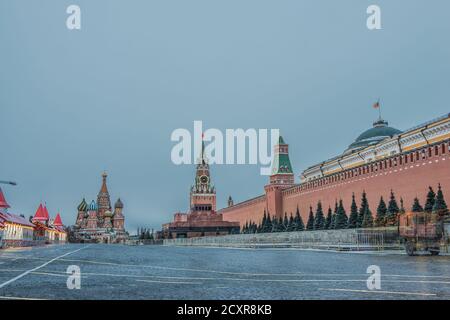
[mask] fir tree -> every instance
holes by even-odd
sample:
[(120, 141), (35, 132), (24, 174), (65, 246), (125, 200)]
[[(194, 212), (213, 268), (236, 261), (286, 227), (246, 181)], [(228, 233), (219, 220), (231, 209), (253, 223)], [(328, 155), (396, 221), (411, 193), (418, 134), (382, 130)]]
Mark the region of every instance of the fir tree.
[(306, 227), (306, 230), (313, 230), (314, 228), (314, 216), (311, 205), (310, 207), (309, 217), (308, 219)]
[(296, 212), (294, 220), (294, 225), (295, 231), (303, 231), (304, 229), (304, 224), (302, 219), (300, 213), (298, 206), (297, 207)]
[(258, 233), (262, 233), (262, 226), (260, 222), (256, 227), (256, 232)]
[(365, 209), (364, 216), (363, 220), (362, 227), (367, 228), (369, 228), (373, 226), (373, 219), (372, 214), (368, 205)]
[(317, 207), (314, 222), (314, 230), (323, 230), (325, 226), (325, 218), (323, 213), (322, 206), (321, 202), (319, 201), (317, 205)]
[(358, 209), (356, 204), (355, 197), (354, 193), (353, 192), (352, 197), (351, 210), (348, 222), (348, 228), (355, 228), (357, 227), (358, 219)]
[(270, 232), (278, 232), (279, 230), (279, 221), (275, 215), (272, 219), (272, 228)]
[(335, 229), (342, 229), (347, 227), (348, 222), (348, 218), (344, 209), (342, 199), (339, 202), (338, 210), (337, 211), (335, 221)]
[(357, 222), (357, 228), (359, 228), (363, 226), (363, 224), (364, 216), (366, 212), (369, 205), (368, 204), (367, 196), (365, 191), (363, 191), (361, 200), (361, 204), (359, 210)]
[(264, 214), (260, 225), (260, 232), (262, 233), (267, 232), (267, 219), (266, 210), (264, 210)]
[(294, 219), (292, 213), (292, 211), (289, 218), (289, 219), (287, 231), (290, 232), (295, 231), (295, 226)]
[(331, 228), (332, 226), (332, 217), (333, 213), (332, 212), (331, 207), (329, 207), (327, 215), (325, 222), (325, 229), (333, 229)]
[(305, 230), (305, 226), (302, 218), (300, 214), (299, 217), (296, 231), (303, 231)]
[(283, 230), (284, 232), (288, 231), (289, 223), (289, 221), (287, 217), (287, 213), (285, 212), (283, 223)]
[(420, 205), (419, 200), (416, 196), (414, 199), (414, 200), (412, 208), (412, 212), (423, 212), (424, 210), (422, 206)]
[(378, 226), (384, 226), (386, 222), (386, 218), (387, 210), (386, 204), (382, 196), (381, 196), (379, 204), (377, 208), (376, 215), (375, 225)]
[(247, 233), (254, 233), (252, 232), (253, 224), (253, 223), (250, 219), (249, 225), (248, 223)]
[(397, 225), (398, 218), (398, 214), (400, 210), (396, 201), (395, 196), (392, 190), (391, 189), (391, 193), (387, 211), (387, 215), (386, 217), (387, 223), (385, 224), (393, 226), (396, 225)]
[(242, 229), (242, 233), (244, 234), (248, 233), (248, 229), (249, 225), (247, 220), (246, 222)]
[(270, 214), (270, 213), (267, 214), (266, 225), (264, 229), (265, 231), (263, 232), (268, 232), (268, 233), (272, 232), (273, 227), (272, 220)]
[(304, 231), (305, 229), (305, 225), (303, 221), (303, 219), (300, 215), (299, 225), (298, 230), (300, 231)]
[(278, 218), (277, 229), (278, 231), (276, 232), (284, 232), (284, 225), (283, 218), (281, 216)]
[(400, 214), (403, 214), (407, 211), (405, 211), (403, 198), (400, 198), (400, 205), (401, 203), (400, 210)]
[(448, 208), (444, 198), (443, 193), (441, 189), (441, 185), (439, 183), (438, 187), (438, 191), (436, 197), (435, 202), (433, 206), (433, 213), (438, 214), (441, 216), (444, 216), (448, 214)]
[(335, 229), (336, 227), (336, 218), (338, 210), (338, 203), (336, 199), (335, 204), (335, 206), (332, 216), (330, 227), (330, 229)]
[(426, 198), (426, 202), (424, 207), (424, 211), (428, 213), (431, 213), (433, 210), (434, 205), (435, 201), (436, 195), (433, 190), (431, 186), (429, 186), (429, 190)]

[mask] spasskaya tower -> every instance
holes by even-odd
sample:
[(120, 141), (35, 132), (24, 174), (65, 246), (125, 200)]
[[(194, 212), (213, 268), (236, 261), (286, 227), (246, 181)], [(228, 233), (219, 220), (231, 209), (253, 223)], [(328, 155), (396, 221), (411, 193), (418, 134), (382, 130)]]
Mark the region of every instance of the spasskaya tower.
[(204, 143), (202, 140), (202, 148), (200, 156), (197, 162), (196, 172), (194, 184), (191, 188), (190, 197), (190, 213), (210, 213), (214, 214), (216, 210), (216, 191), (214, 186), (211, 181), (211, 179), (208, 161), (204, 153), (205, 149)]

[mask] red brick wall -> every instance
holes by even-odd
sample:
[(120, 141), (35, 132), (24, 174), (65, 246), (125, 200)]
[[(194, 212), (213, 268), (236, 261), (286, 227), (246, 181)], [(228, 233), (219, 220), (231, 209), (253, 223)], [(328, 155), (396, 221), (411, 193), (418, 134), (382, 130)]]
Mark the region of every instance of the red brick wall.
[(258, 223), (261, 221), (264, 211), (266, 207), (266, 200), (265, 196), (261, 196), (261, 197), (251, 200), (245, 203), (238, 204), (235, 206), (228, 208), (222, 209), (218, 212), (223, 214), (223, 221), (236, 221), (240, 222), (241, 227), (248, 221), (252, 221)]
[[(379, 200), (381, 195), (388, 202), (391, 188), (394, 192), (399, 205), (400, 197), (404, 198), (404, 203), (407, 210), (411, 207), (414, 197), (418, 197), (423, 206), (430, 185), (436, 192), (438, 183), (442, 186), (446, 201), (450, 206), (450, 158), (447, 141), (442, 148), (443, 144), (437, 145), (437, 149), (433, 146), (419, 151), (419, 160), (416, 160), (416, 152), (413, 153), (414, 162), (410, 161), (410, 155), (405, 155), (409, 158), (406, 164), (404, 155), (400, 161), (400, 157), (394, 157), (386, 160), (386, 167), (383, 160), (383, 168), (375, 171), (375, 166), (368, 165), (365, 173), (357, 174), (348, 172), (341, 174), (341, 178), (334, 177), (335, 181), (325, 182), (325, 179), (319, 179), (313, 183), (305, 184), (283, 191), (281, 215), (285, 212), (295, 214), (297, 205), (306, 224), (310, 204), (315, 209), (318, 201), (321, 200), (325, 213), (329, 206), (334, 207), (335, 200), (343, 199), (345, 208), (349, 213), (352, 193), (355, 193), (357, 203), (359, 207), (362, 191), (366, 191), (372, 213), (375, 215)], [(224, 215), (224, 220), (239, 221), (242, 225), (248, 220), (257, 221), (261, 220), (266, 204), (265, 197), (261, 200), (250, 205), (233, 207), (220, 210)]]

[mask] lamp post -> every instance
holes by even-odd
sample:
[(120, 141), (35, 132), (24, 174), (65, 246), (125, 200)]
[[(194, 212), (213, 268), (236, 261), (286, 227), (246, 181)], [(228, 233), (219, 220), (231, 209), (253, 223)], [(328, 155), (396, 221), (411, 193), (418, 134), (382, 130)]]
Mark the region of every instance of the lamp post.
[(0, 180), (0, 184), (6, 184), (16, 186), (17, 184), (16, 182), (12, 181), (4, 181)]

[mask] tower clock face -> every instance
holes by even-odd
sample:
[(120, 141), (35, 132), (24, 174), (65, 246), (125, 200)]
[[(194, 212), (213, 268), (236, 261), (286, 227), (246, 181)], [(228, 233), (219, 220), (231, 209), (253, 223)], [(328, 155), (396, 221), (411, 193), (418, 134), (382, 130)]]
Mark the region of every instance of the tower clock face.
[(208, 177), (204, 175), (200, 177), (200, 179), (201, 183), (206, 184), (208, 181)]

